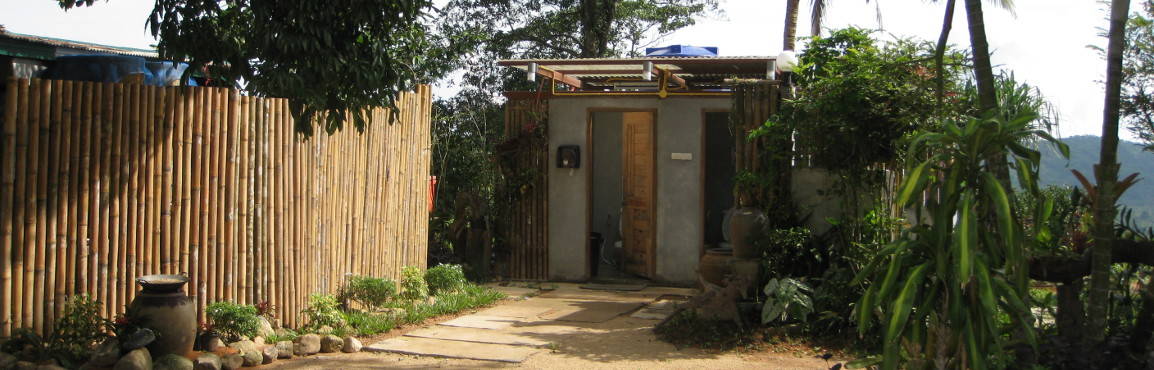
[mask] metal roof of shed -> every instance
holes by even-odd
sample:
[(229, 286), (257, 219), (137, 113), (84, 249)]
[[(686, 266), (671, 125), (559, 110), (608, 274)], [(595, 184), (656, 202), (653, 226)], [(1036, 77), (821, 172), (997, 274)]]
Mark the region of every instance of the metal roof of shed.
[[(94, 54), (108, 54), (134, 56), (157, 59), (158, 55), (155, 50), (125, 47), (114, 46), (70, 40), (10, 32), (4, 31), (0, 31), (0, 40), (5, 39), (25, 42), (40, 45), (56, 47), (57, 51), (51, 57), (74, 54), (77, 53), (63, 53), (58, 49), (72, 49), (84, 52), (90, 52)], [(34, 57), (38, 55), (13, 55), (17, 56)], [(4, 50), (0, 50), (0, 54), (7, 54)]]
[(550, 59), (519, 59), (498, 61), (498, 65), (507, 66), (523, 70), (527, 70), (530, 63), (534, 63), (549, 70), (585, 81), (625, 77), (642, 77), (645, 62), (652, 62), (655, 67), (691, 81), (730, 78), (768, 78), (772, 69), (773, 57), (759, 56), (729, 56), (727, 57), (658, 57), (612, 58)]

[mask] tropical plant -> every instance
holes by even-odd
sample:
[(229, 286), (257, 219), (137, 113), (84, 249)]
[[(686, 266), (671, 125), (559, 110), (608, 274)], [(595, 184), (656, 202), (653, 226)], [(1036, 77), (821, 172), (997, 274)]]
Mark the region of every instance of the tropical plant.
[(790, 278), (775, 278), (769, 280), (763, 289), (766, 299), (761, 311), (761, 324), (768, 324), (775, 321), (786, 322), (793, 320), (806, 321), (808, 317), (814, 310), (813, 301), (811, 297), (812, 289), (802, 281)]
[(205, 315), (214, 331), (230, 340), (235, 340), (241, 337), (254, 337), (258, 333), (259, 327), (258, 311), (255, 306), (239, 304), (225, 301), (219, 301), (209, 304), (205, 309)]
[[(1014, 211), (1007, 191), (991, 172), (989, 157), (1008, 151), (1017, 171), (1017, 181), (1026, 191), (1038, 192), (1037, 176), (1041, 153), (1020, 143), (1038, 139), (1054, 143), (1065, 156), (1069, 150), (1045, 131), (1032, 127), (1037, 115), (1025, 114), (1007, 121), (996, 115), (945, 122), (941, 130), (923, 133), (910, 143), (907, 175), (899, 189), (898, 204), (904, 207), (921, 207), (923, 197), (933, 197), (927, 208), (935, 223), (914, 226), (904, 231), (901, 237), (881, 250), (854, 280), (859, 281), (869, 278), (873, 281), (858, 303), (855, 314), (860, 333), (866, 333), (876, 321), (884, 325), (882, 364), (885, 369), (922, 367), (934, 363), (978, 369), (1008, 365), (1010, 351), (997, 320), (1000, 314), (1007, 314), (1020, 329), (1025, 344), (1034, 344), (1031, 314), (1026, 302), (1028, 291), (1026, 251), (1037, 235), (1027, 235)], [(979, 215), (994, 214), (996, 221), (987, 227), (979, 223)]]
[(1140, 1), (1141, 11), (1132, 14), (1128, 22), (1126, 32), (1126, 45), (1123, 61), (1123, 75), (1121, 103), (1123, 118), (1127, 121), (1129, 130), (1145, 145), (1147, 151), (1154, 151), (1154, 0)]
[(64, 366), (79, 366), (87, 359), (95, 345), (109, 337), (108, 332), (113, 327), (111, 322), (101, 315), (101, 304), (84, 295), (76, 295), (69, 298), (65, 304), (60, 318), (55, 322), (48, 341), (49, 349)]
[(426, 298), (429, 294), (429, 288), (424, 278), (424, 274), (419, 267), (412, 266), (405, 266), (402, 271), (401, 288), (402, 286), (401, 298), (412, 301)]
[(305, 316), (307, 320), (306, 328), (315, 330), (325, 326), (335, 329), (344, 328), (346, 323), (342, 314), (339, 308), (339, 303), (335, 297), (331, 295), (317, 294), (309, 295), (306, 308), (302, 312)]
[(397, 289), (396, 283), (389, 279), (366, 276), (355, 275), (350, 277), (344, 286), (342, 286), (337, 296), (337, 300), (347, 307), (349, 301), (355, 301), (362, 306), (371, 310), (377, 309), (387, 303), (390, 299), (396, 295)]
[(442, 264), (437, 266), (430, 268), (425, 272), (425, 278), (430, 294), (437, 295), (459, 291), (465, 287), (468, 283), (461, 265), (446, 264)]

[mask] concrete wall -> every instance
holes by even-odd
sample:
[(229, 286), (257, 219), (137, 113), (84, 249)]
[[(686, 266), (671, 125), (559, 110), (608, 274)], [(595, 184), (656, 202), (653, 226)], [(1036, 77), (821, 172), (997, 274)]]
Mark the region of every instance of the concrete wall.
[(594, 112), (592, 122), (593, 139), (592, 148), (592, 159), (589, 163), (593, 175), (591, 179), (593, 201), (590, 227), (593, 232), (601, 233), (604, 239), (606, 253), (611, 255), (603, 257), (616, 258), (612, 254), (614, 242), (620, 239), (619, 223), (623, 197), (622, 158), (622, 112)]
[[(549, 171), (549, 275), (552, 280), (588, 280), (587, 234), (591, 229), (589, 222), (589, 168), (588, 127), (590, 110), (615, 109), (657, 110), (655, 127), (656, 143), (656, 273), (655, 280), (669, 283), (691, 284), (696, 281), (696, 270), (703, 237), (701, 142), (703, 110), (729, 110), (729, 98), (675, 97), (660, 99), (653, 97), (553, 97), (549, 105), (549, 135), (550, 159), (554, 158), (559, 145), (579, 145), (582, 149), (582, 168), (569, 170), (551, 167)], [(692, 160), (672, 160), (671, 153), (691, 153)]]
[(832, 227), (826, 218), (841, 218), (842, 201), (839, 197), (833, 196), (833, 186), (836, 178), (824, 169), (808, 167), (799, 167), (793, 169), (791, 181), (791, 194), (798, 207), (802, 217), (807, 217), (805, 221), (806, 227), (813, 231), (815, 235), (820, 235), (828, 231)]

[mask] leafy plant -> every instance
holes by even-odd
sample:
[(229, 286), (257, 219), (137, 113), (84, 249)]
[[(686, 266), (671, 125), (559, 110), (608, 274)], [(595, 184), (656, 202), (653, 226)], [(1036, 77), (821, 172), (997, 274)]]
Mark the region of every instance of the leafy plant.
[(301, 312), (306, 316), (308, 324), (304, 327), (315, 330), (325, 326), (337, 329), (345, 326), (345, 320), (339, 308), (339, 303), (335, 297), (331, 295), (317, 294), (309, 295), (307, 307)]
[(427, 269), (424, 276), (430, 293), (436, 295), (458, 291), (468, 284), (468, 283), (461, 265), (443, 264)]
[(282, 341), (293, 341), (301, 335), (298, 332), (287, 328), (282, 328), (277, 330), (277, 332), (265, 338), (266, 343), (276, 343)]
[(397, 289), (396, 283), (388, 279), (368, 276), (351, 276), (339, 292), (337, 298), (339, 301), (345, 304), (350, 301), (355, 301), (364, 307), (374, 310), (386, 304), (392, 297), (396, 295)]
[(256, 307), (249, 305), (245, 305), (223, 301), (210, 303), (205, 309), (205, 315), (211, 324), (214, 331), (230, 340), (235, 340), (241, 337), (254, 337), (258, 333), (259, 327), (258, 311)]
[(424, 277), (424, 275), (420, 268), (413, 266), (405, 266), (402, 271), (402, 291), (401, 296), (407, 300), (416, 300), (428, 297), (429, 293), (429, 289)]
[(61, 315), (55, 323), (48, 343), (50, 352), (65, 366), (77, 366), (83, 363), (89, 357), (91, 350), (95, 345), (109, 337), (108, 332), (112, 327), (112, 323), (101, 316), (101, 304), (84, 295), (77, 295), (69, 298), (64, 307)]
[[(1041, 154), (1020, 144), (1036, 138), (1052, 142), (1066, 155), (1069, 149), (1047, 133), (1031, 126), (1037, 115), (1026, 113), (1007, 121), (998, 113), (989, 117), (945, 122), (941, 131), (924, 132), (911, 142), (909, 150), (911, 161), (896, 199), (901, 207), (921, 207), (921, 193), (934, 194), (937, 201), (927, 206), (935, 223), (907, 228), (899, 239), (882, 249), (855, 279), (855, 283), (871, 278), (873, 282), (859, 301), (856, 310), (859, 332), (863, 334), (878, 320), (884, 325), (882, 366), (886, 369), (923, 367), (935, 362), (979, 369), (1007, 365), (1009, 352), (997, 318), (1004, 311), (1020, 329), (1021, 340), (1028, 344), (1035, 344), (1031, 313), (1026, 302), (1028, 298), (1026, 250), (1036, 235), (1027, 235), (1012, 207), (1007, 191), (994, 177), (986, 159), (1009, 152), (1016, 169), (1018, 182), (1025, 191), (1038, 193), (1037, 174)], [(1039, 220), (1036, 225), (1046, 225), (1045, 220)]]
[(265, 317), (269, 319), (275, 317), (276, 311), (276, 306), (271, 303), (271, 301), (264, 301), (258, 302), (255, 306), (258, 315)]
[(810, 276), (823, 270), (827, 262), (826, 248), (819, 248), (814, 242), (812, 232), (808, 229), (803, 227), (781, 228), (773, 228), (767, 225), (757, 230), (750, 236), (750, 240), (754, 247), (761, 252), (763, 268), (767, 276), (778, 277), (801, 277)]
[(809, 314), (814, 312), (813, 300), (810, 296), (812, 289), (803, 282), (790, 278), (775, 278), (769, 280), (763, 290), (766, 297), (761, 313), (761, 320), (764, 325), (775, 321), (786, 322), (793, 320), (806, 321)]

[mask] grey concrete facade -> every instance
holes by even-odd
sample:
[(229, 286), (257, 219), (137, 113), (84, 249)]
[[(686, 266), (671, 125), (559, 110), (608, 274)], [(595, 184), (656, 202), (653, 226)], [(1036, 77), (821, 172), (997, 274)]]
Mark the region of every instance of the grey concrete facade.
[[(671, 97), (664, 99), (653, 97), (554, 97), (550, 99), (548, 129), (550, 160), (554, 160), (559, 145), (577, 145), (581, 146), (582, 166), (577, 169), (560, 169), (550, 165), (549, 171), (548, 208), (549, 277), (556, 280), (581, 281), (589, 278), (588, 233), (593, 229), (590, 224), (591, 201), (589, 197), (591, 184), (590, 113), (597, 111), (656, 111), (655, 128), (655, 158), (656, 190), (654, 207), (656, 214), (656, 281), (680, 284), (696, 283), (696, 269), (702, 248), (704, 221), (701, 160), (703, 111), (729, 110), (731, 102), (727, 97)], [(671, 159), (673, 153), (687, 153), (693, 157), (689, 160)]]

